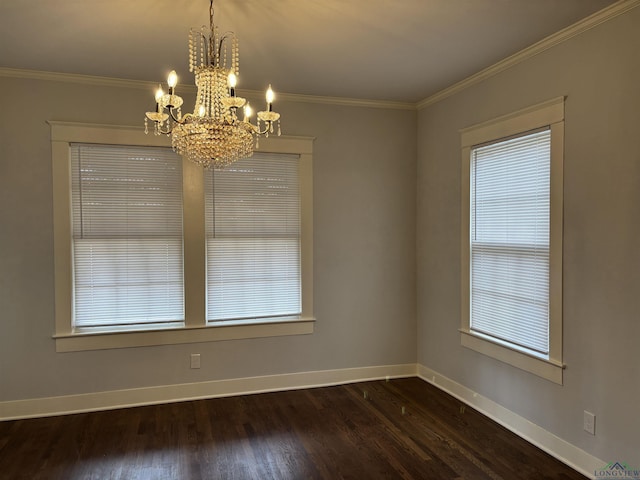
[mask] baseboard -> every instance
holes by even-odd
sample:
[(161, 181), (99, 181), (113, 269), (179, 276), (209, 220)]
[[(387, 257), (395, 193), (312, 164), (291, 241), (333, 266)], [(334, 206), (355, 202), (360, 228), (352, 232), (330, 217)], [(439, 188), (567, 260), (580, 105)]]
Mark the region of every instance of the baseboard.
[(559, 460), (589, 478), (594, 478), (594, 472), (602, 468), (607, 463), (591, 455), (548, 431), (487, 398), (423, 365), (417, 364), (417, 371), (420, 378), (458, 399)]
[(0, 421), (71, 414), (78, 413), (193, 400), (219, 397), (280, 391), (327, 386), (388, 378), (416, 377), (416, 364), (395, 365), (353, 368), (306, 372), (242, 378), (121, 390), (0, 402)]

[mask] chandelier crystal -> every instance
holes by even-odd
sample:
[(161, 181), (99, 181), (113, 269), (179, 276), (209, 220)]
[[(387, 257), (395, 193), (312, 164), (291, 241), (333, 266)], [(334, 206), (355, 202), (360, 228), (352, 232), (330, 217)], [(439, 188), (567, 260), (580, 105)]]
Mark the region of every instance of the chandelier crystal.
[[(277, 123), (277, 135), (281, 135), (280, 124), (280, 114), (273, 110), (274, 94), (270, 84), (266, 94), (267, 110), (258, 112), (256, 124), (251, 123), (252, 109), (246, 99), (236, 96), (235, 89), (239, 72), (238, 40), (234, 32), (220, 33), (213, 22), (214, 9), (212, 0), (210, 0), (209, 28), (191, 29), (189, 37), (189, 71), (194, 72), (197, 94), (193, 113), (181, 114), (183, 99), (175, 93), (178, 78), (175, 70), (170, 73), (167, 80), (168, 94), (159, 86), (155, 96), (157, 109), (153, 112), (146, 112), (145, 133), (149, 132), (148, 119), (155, 123), (153, 127), (155, 135), (171, 135), (172, 147), (182, 156), (206, 168), (220, 169), (238, 160), (252, 155), (254, 147), (258, 148), (258, 138), (263, 135), (267, 137), (274, 132), (274, 127)], [(238, 115), (239, 108), (243, 110), (241, 120)]]

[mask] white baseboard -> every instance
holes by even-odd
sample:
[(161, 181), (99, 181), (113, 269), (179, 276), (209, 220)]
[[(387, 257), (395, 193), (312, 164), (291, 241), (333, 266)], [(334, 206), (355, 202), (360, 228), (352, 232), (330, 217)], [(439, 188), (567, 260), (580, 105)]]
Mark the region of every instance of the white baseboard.
[(595, 478), (595, 471), (600, 469), (607, 463), (595, 457), (546, 430), (489, 399), (423, 365), (417, 364), (418, 377), (419, 377), (468, 405), (567, 465), (589, 478)]
[(43, 417), (130, 407), (229, 396), (300, 389), (351, 383), (388, 378), (416, 377), (416, 364), (397, 365), (366, 367), (296, 373), (170, 385), (41, 398), (0, 402), (0, 421), (7, 420)]

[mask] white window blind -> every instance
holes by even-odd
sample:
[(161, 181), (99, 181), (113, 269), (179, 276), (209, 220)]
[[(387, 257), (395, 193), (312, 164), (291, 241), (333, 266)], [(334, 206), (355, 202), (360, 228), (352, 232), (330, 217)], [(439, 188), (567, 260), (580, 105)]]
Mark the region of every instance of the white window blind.
[(550, 201), (550, 130), (546, 130), (472, 149), (471, 170), (471, 313), (470, 328), (475, 331), (521, 347), (545, 354), (549, 352), (549, 223)]
[(256, 152), (252, 157), (238, 161), (222, 170), (205, 172), (205, 202), (207, 245), (207, 321), (238, 320), (299, 315), (301, 311), (300, 216), (299, 161), (298, 155), (264, 154)]
[(74, 328), (161, 324), (184, 321), (182, 215), (182, 174), (181, 159), (168, 148), (79, 144), (71, 144), (73, 245), (74, 267)]

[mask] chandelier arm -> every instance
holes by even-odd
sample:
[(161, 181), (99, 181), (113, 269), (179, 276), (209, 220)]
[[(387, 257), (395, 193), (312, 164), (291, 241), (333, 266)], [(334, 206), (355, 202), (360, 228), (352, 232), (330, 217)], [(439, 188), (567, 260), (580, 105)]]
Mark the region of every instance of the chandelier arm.
[(212, 40), (211, 39), (207, 39), (206, 35), (202, 34), (201, 33), (202, 41), (202, 45), (204, 45), (204, 59), (207, 65), (209, 65), (211, 61), (211, 53), (213, 50)]
[(174, 110), (176, 110), (172, 107), (169, 107), (169, 112), (171, 117), (174, 122), (179, 123), (184, 123), (184, 121), (179, 118), (174, 114)]
[(183, 125), (188, 122), (186, 120), (192, 117), (196, 118), (194, 114), (188, 113), (184, 115), (179, 118), (176, 117), (173, 112), (174, 108), (170, 108), (172, 109), (169, 109), (171, 116), (174, 122)]
[(250, 126), (253, 133), (257, 135), (263, 135), (270, 131), (271, 126), (273, 122), (267, 121), (269, 122), (265, 122), (265, 126), (263, 131), (256, 125), (247, 122)]
[[(191, 117), (194, 117), (194, 115), (190, 113), (186, 114), (180, 119), (176, 119), (172, 112), (172, 109), (170, 109), (172, 119), (177, 123), (180, 124), (185, 124), (187, 119)], [(173, 132), (173, 128), (168, 127), (166, 130), (162, 130), (160, 126), (157, 131), (161, 134), (168, 135), (169, 135)], [(160, 124), (162, 122), (155, 121), (156, 124)]]
[(235, 35), (233, 31), (227, 31), (222, 35), (218, 44), (218, 56), (221, 56), (223, 44), (228, 38), (233, 36)]
[[(172, 133), (173, 129), (168, 127), (167, 130), (162, 130), (161, 126), (160, 128), (159, 126), (156, 131), (160, 134), (166, 135), (170, 135)], [(156, 124), (159, 124), (161, 122), (156, 122)]]

